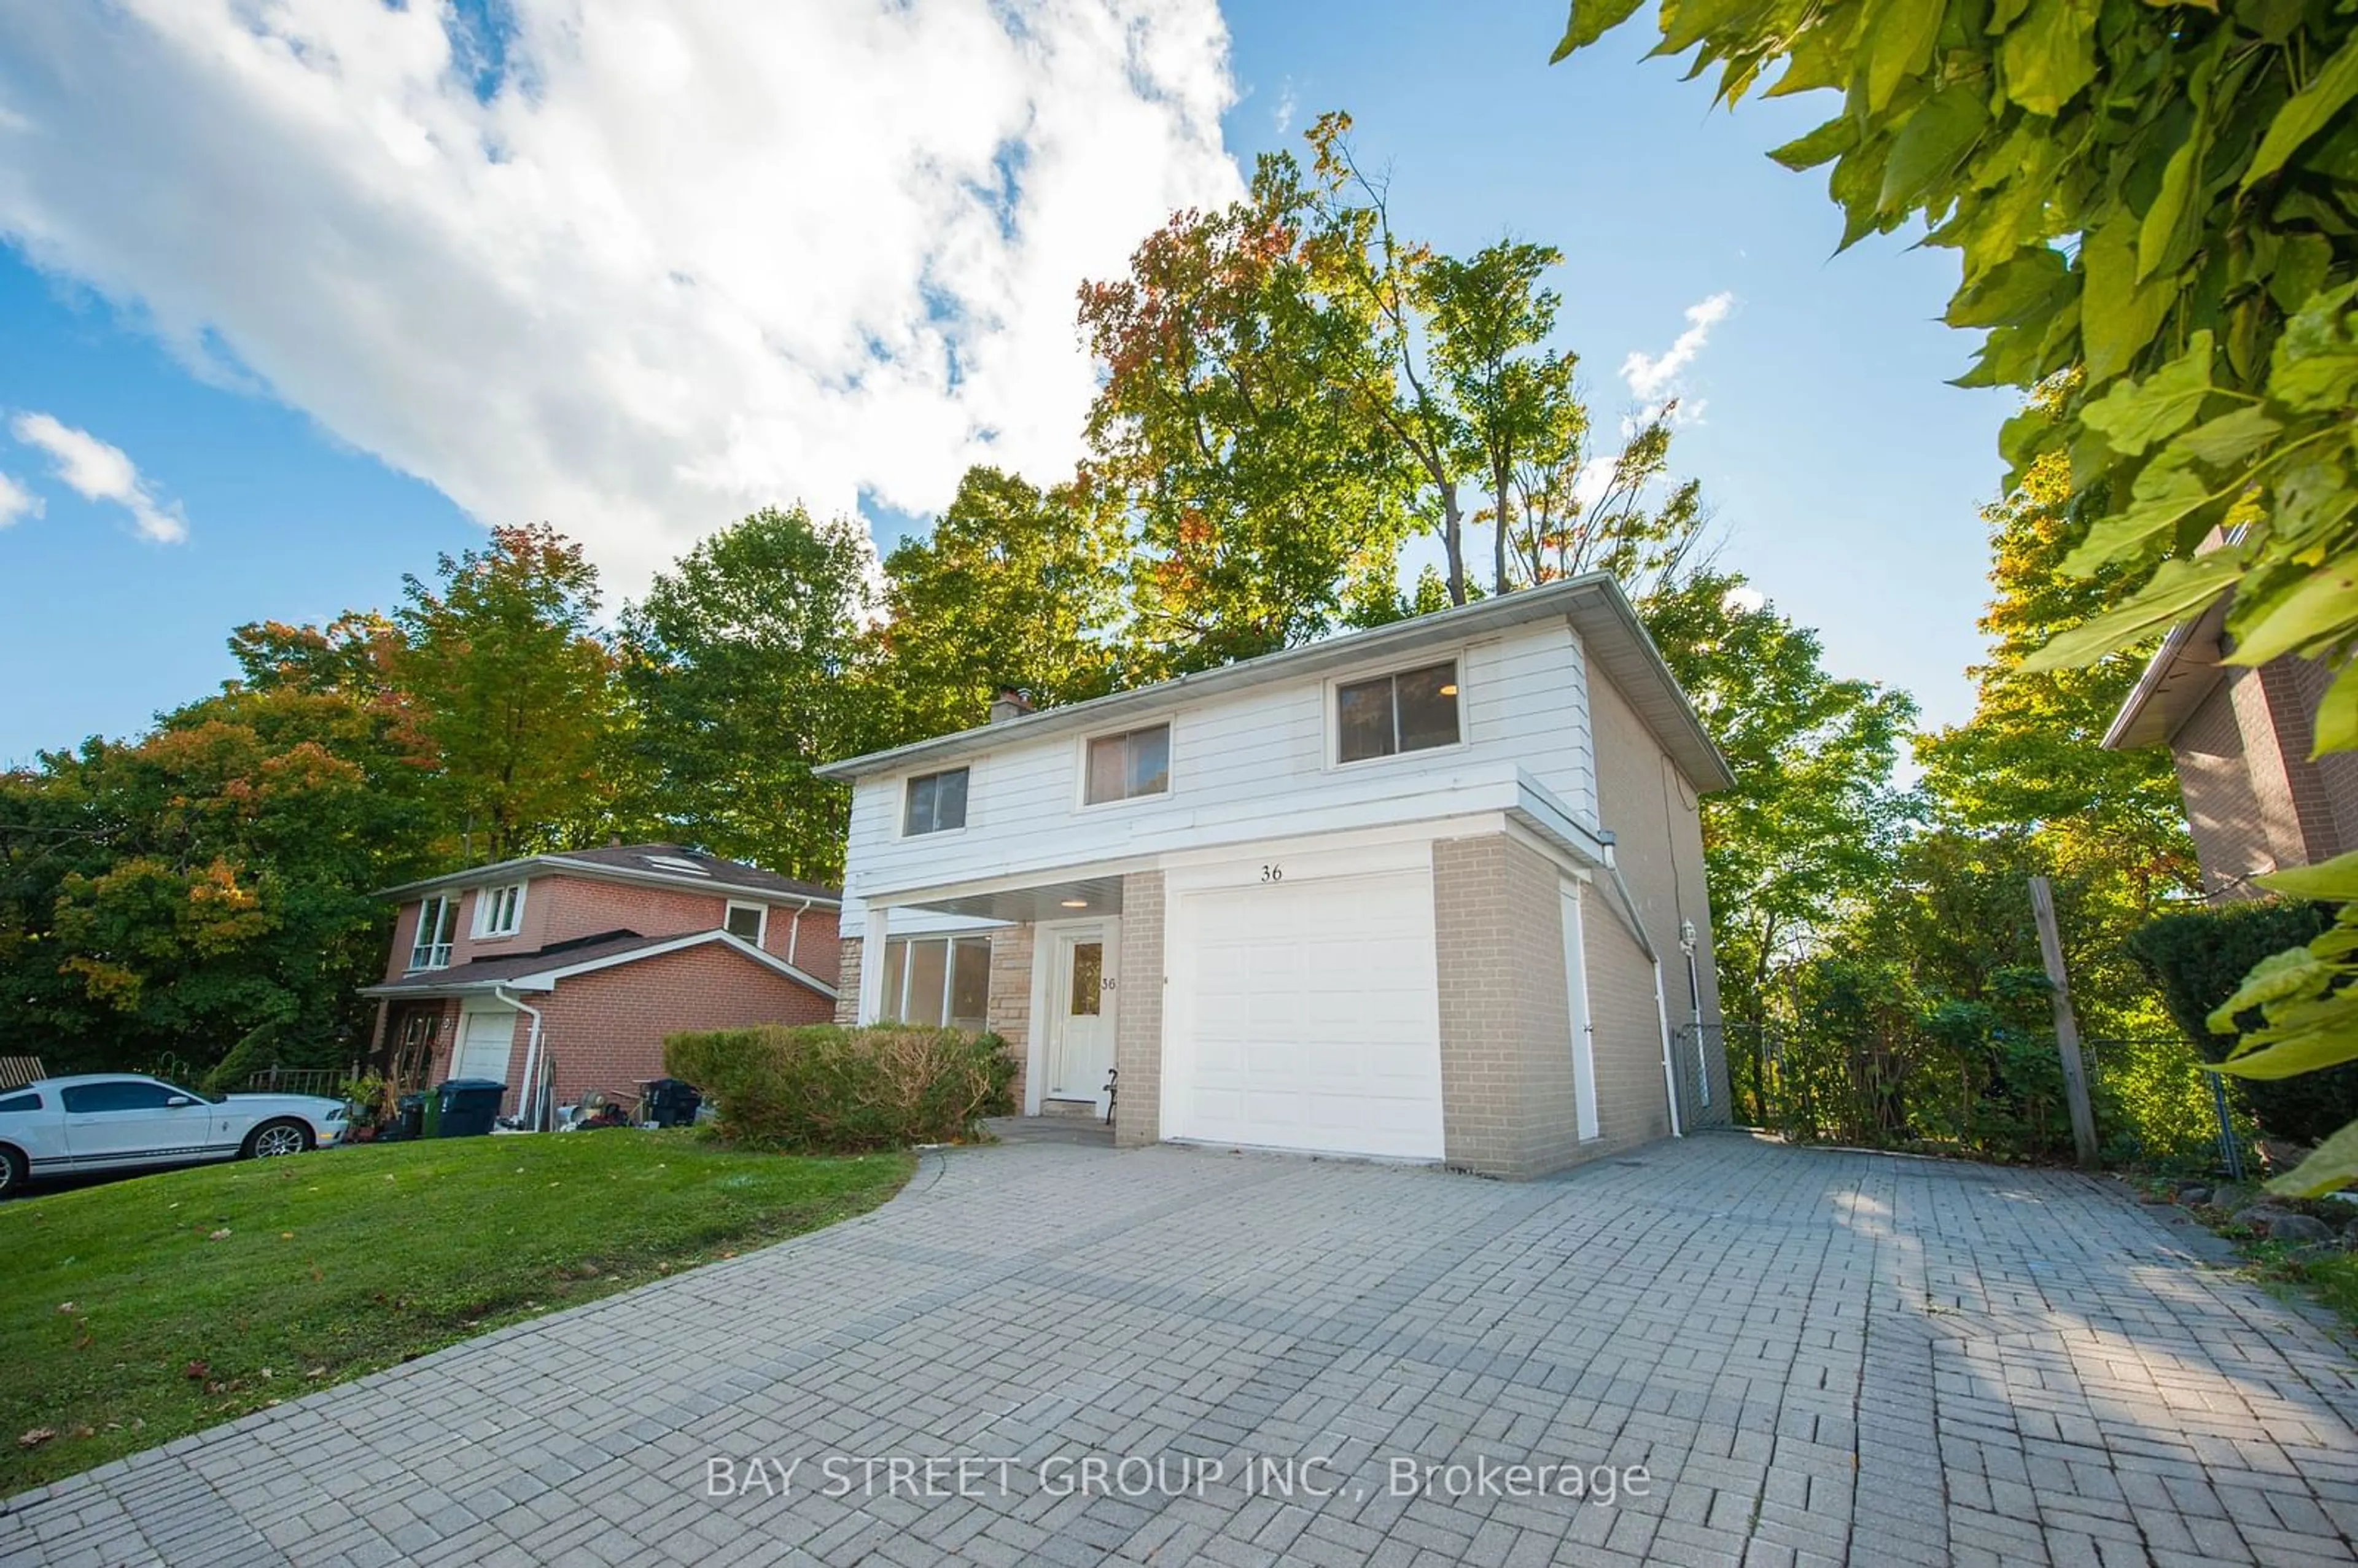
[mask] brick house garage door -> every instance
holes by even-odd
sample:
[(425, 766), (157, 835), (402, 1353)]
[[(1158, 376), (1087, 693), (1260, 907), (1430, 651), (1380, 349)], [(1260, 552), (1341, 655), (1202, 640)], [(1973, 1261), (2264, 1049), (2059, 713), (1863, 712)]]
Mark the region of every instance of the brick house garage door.
[(1287, 878), (1281, 863), (1272, 880), (1179, 893), (1168, 937), (1172, 989), (1164, 1065), (1163, 1137), (1205, 1142), (1435, 1161), (1444, 1154), (1433, 882), (1428, 865), (1357, 875)]

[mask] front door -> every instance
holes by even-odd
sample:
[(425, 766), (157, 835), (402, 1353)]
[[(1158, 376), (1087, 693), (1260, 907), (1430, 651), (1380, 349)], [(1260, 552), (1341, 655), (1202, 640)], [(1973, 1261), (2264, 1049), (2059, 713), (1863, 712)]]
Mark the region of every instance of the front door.
[(1115, 977), (1109, 963), (1111, 928), (1097, 926), (1057, 934), (1050, 1000), (1046, 1098), (1093, 1103), (1101, 1116), (1109, 1107), (1108, 1082), (1114, 1063), (1116, 1012)]

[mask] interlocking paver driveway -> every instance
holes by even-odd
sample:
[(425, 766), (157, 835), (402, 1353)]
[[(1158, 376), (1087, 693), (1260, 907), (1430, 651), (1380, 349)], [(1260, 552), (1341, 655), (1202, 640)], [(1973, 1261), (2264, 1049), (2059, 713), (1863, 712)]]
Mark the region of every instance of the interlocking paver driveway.
[[(17, 1499), (0, 1527), (0, 1561), (65, 1563), (1995, 1563), (2350, 1562), (2358, 1521), (2358, 1393), (2345, 1353), (2308, 1319), (2180, 1250), (2179, 1238), (2111, 1184), (2075, 1176), (1793, 1149), (1717, 1134), (1519, 1186), (1422, 1171), (1163, 1148), (1130, 1152), (1034, 1143), (929, 1156), (905, 1195), (861, 1220), (465, 1345)], [(1514, 1497), (1487, 1461), (1647, 1469), (1644, 1497)], [(1065, 1460), (1159, 1460), (1150, 1496), (1093, 1495)], [(1291, 1497), (1238, 1480), (1249, 1460), (1332, 1459)], [(861, 1457), (1010, 1459), (1003, 1471), (913, 1473), (850, 1466)], [(1409, 1496), (1392, 1486), (1394, 1458), (1469, 1469)], [(1203, 1486), (1182, 1461), (1221, 1461), (1227, 1475)]]

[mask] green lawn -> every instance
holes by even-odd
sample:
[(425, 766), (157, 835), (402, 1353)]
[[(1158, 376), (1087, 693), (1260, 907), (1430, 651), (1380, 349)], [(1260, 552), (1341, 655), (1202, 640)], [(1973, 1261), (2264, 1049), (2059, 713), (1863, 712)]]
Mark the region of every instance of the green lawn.
[(0, 1497), (509, 1323), (862, 1213), (895, 1193), (914, 1166), (907, 1154), (815, 1158), (725, 1152), (694, 1132), (591, 1132), (352, 1147), (281, 1159), (184, 1170), (0, 1204)]

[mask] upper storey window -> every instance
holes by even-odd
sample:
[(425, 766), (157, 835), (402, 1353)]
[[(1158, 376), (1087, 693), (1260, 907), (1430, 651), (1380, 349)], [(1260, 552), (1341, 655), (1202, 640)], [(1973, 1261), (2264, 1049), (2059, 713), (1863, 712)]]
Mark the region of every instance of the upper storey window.
[(968, 771), (963, 767), (909, 779), (905, 789), (903, 834), (910, 836), (964, 828), (966, 821)]
[(458, 901), (454, 895), (439, 894), (429, 896), (422, 902), (408, 967), (412, 971), (444, 968), (450, 964), (457, 921)]
[(1457, 665), (1454, 660), (1339, 685), (1336, 688), (1336, 759), (1345, 763), (1459, 743), (1461, 737)]
[(1094, 805), (1167, 793), (1169, 786), (1170, 730), (1168, 724), (1158, 724), (1119, 734), (1098, 737), (1088, 742), (1084, 797), (1086, 804)]
[(479, 939), (513, 935), (519, 930), (525, 897), (525, 883), (518, 882), (481, 890), (477, 897), (472, 935)]

